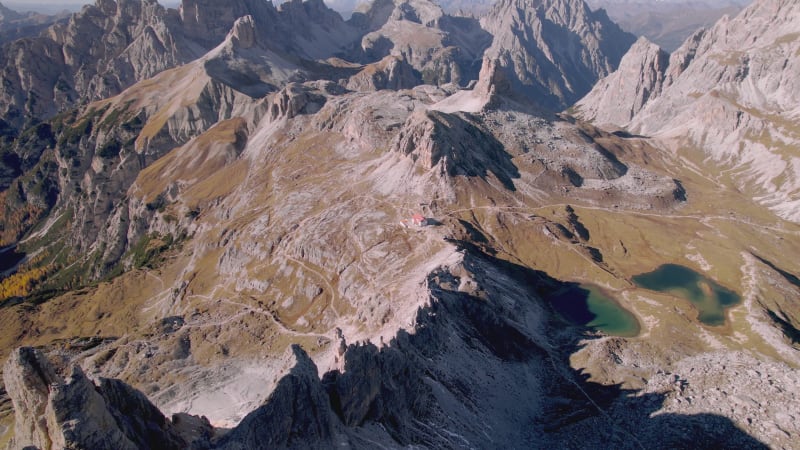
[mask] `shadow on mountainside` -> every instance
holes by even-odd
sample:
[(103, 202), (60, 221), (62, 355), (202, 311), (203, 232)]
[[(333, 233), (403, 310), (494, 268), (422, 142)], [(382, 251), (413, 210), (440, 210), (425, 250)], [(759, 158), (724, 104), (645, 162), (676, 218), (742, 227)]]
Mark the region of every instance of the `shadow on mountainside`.
[[(354, 447), (379, 445), (422, 446), (432, 448), (544, 447), (571, 448), (767, 448), (743, 431), (727, 418), (710, 414), (688, 415), (670, 414), (652, 415), (661, 409), (666, 394), (644, 394), (616, 385), (604, 385), (588, 381), (588, 375), (570, 367), (569, 358), (588, 336), (577, 328), (566, 329), (557, 319), (549, 319), (545, 330), (538, 330), (534, 317), (545, 310), (551, 318), (556, 316), (541, 299), (566, 285), (540, 272), (487, 255), (470, 243), (456, 242), (465, 253), (464, 266), (470, 275), (457, 275), (441, 268), (428, 275), (427, 286), (431, 295), (430, 305), (419, 309), (412, 334), (401, 329), (391, 341), (380, 347), (368, 342), (342, 346), (341, 369), (324, 374), (320, 388), (307, 355), (296, 347), (297, 367), (310, 367), (303, 376), (295, 373), (285, 388), (293, 392), (288, 400), (277, 388), (268, 401), (219, 442), (222, 448), (246, 448), (247, 443), (263, 441), (263, 430), (271, 430), (270, 443), (297, 448), (322, 442), (309, 442), (298, 423), (311, 428), (310, 434), (331, 444), (344, 434)], [(294, 419), (286, 420), (285, 411), (294, 411)], [(544, 332), (550, 342), (540, 342)]]
[(626, 130), (616, 130), (618, 131), (613, 131), (611, 134), (618, 137), (625, 139), (649, 139), (649, 137), (647, 136), (637, 134), (633, 134)]
[[(25, 261), (26, 254), (23, 252), (18, 252), (16, 247), (11, 246), (0, 250), (0, 282), (5, 281), (6, 278), (14, 274), (21, 263)], [(11, 297), (0, 297), (0, 309), (17, 305), (23, 302), (24, 298), (13, 293)]]
[(797, 276), (777, 266), (770, 261), (762, 257), (757, 254), (751, 253), (755, 258), (772, 269), (777, 272), (788, 282), (798, 288), (800, 288), (800, 278)]
[(463, 16), (456, 16), (447, 14), (442, 17), (440, 22), (440, 26), (442, 30), (448, 33), (446, 44), (456, 46), (463, 49), (467, 49), (474, 54), (474, 58), (470, 64), (463, 63), (463, 72), (460, 77), (459, 84), (463, 85), (467, 85), (470, 80), (477, 80), (482, 64), (482, 57), (488, 47), (492, 44), (493, 38), (492, 34), (483, 29), (478, 18)]
[(435, 137), (434, 142), (441, 143), (436, 150), (435, 160), (443, 159), (448, 175), (453, 176), (479, 177), (485, 181), (490, 173), (498, 179), (507, 190), (516, 191), (513, 179), (519, 179), (521, 175), (513, 161), (513, 157), (506, 150), (504, 146), (495, 136), (483, 129), (477, 124), (459, 114), (449, 114), (431, 111), (428, 116), (435, 126), (433, 133)]
[[(767, 448), (725, 417), (708, 414), (689, 415), (671, 414), (653, 415), (662, 409), (667, 393), (647, 393), (589, 381), (587, 373), (571, 368), (569, 358), (589, 336), (585, 330), (564, 325), (544, 299), (567, 284), (545, 274), (489, 255), (470, 242), (452, 241), (464, 253), (463, 267), (435, 269), (426, 279), (430, 305), (418, 309), (411, 333), (401, 328), (389, 343), (339, 343), (338, 369), (325, 373), (320, 381), (317, 367), (301, 347), (293, 345), (288, 353), (297, 363), (278, 383), (268, 399), (233, 428), (215, 440), (206, 420), (176, 414), (171, 421), (161, 416), (143, 395), (121, 383), (100, 379), (98, 385), (88, 381), (79, 369), (73, 369), (68, 382), (38, 367), (45, 363), (33, 350), (19, 351), (7, 362), (5, 372), (29, 375), (5, 380), (11, 396), (20, 396), (21, 385), (52, 386), (47, 405), (59, 417), (78, 417), (87, 422), (113, 416), (117, 427), (111, 431), (134, 442), (146, 442), (146, 431), (154, 427), (172, 440), (162, 448), (332, 448), (346, 443), (355, 448), (418, 446), (430, 448), (702, 448)], [(71, 421), (70, 445), (82, 449), (98, 435), (88, 433), (93, 427)], [(186, 437), (180, 424), (196, 423), (202, 433)], [(91, 409), (81, 392), (95, 392)]]
[(0, 249), (0, 279), (2, 278), (2, 274), (7, 271), (13, 270), (17, 265), (25, 259), (26, 254), (23, 251), (22, 253), (18, 252), (16, 247), (12, 246)]
[[(638, 390), (624, 389), (619, 385), (605, 385), (590, 381), (588, 374), (570, 367), (569, 357), (583, 346), (580, 342), (590, 338), (589, 330), (570, 326), (574, 330), (563, 332), (557, 328), (565, 326), (552, 318), (548, 325), (548, 336), (558, 335), (558, 348), (550, 349), (546, 356), (557, 375), (548, 379), (547, 401), (542, 415), (537, 423), (546, 438), (562, 448), (708, 448), (767, 448), (767, 446), (740, 429), (727, 417), (710, 414), (685, 415), (677, 414), (655, 414), (662, 408), (666, 394), (647, 393), (641, 395)], [(533, 291), (536, 297), (543, 299), (571, 284), (553, 278), (544, 273), (485, 254), (470, 244), (459, 243), (467, 252), (465, 264), (473, 274), (479, 274), (486, 265), (497, 267), (515, 281)], [(557, 317), (548, 302), (540, 302), (549, 310), (551, 317)], [(506, 336), (515, 334), (507, 331)]]

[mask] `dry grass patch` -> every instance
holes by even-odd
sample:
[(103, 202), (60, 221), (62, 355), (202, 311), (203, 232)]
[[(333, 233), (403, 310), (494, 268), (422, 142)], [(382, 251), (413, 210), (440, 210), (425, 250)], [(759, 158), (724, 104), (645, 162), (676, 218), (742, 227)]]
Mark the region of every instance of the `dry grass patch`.
[(237, 147), (241, 148), (244, 143), (245, 122), (241, 117), (222, 122), (183, 146), (175, 149), (140, 172), (135, 184), (144, 191), (146, 201), (152, 201), (172, 183), (184, 183), (190, 186), (197, 185), (193, 197), (197, 200), (205, 200), (230, 193), (239, 183), (246, 173), (239, 164), (238, 170), (228, 171), (221, 176), (219, 174), (227, 165), (235, 163), (238, 152)]

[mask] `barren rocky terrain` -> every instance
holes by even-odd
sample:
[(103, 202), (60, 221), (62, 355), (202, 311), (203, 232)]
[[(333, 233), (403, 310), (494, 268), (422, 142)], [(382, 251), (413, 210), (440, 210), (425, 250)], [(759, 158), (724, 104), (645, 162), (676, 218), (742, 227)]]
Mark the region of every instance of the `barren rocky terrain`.
[[(481, 20), (452, 16), (426, 0), (375, 0), (344, 20), (318, 0), (273, 5), (259, 0), (212, 2), (185, 0), (177, 11), (148, 0), (102, 1), (69, 19), (76, 27), (92, 13), (108, 34), (143, 22), (197, 51), (197, 55), (128, 43), (125, 52), (95, 54), (99, 74), (128, 74), (110, 61), (132, 51), (178, 58), (129, 77), (95, 99), (89, 90), (53, 109), (26, 110), (35, 122), (7, 122), (0, 185), (2, 255), (0, 445), (46, 448), (521, 448), (792, 448), (800, 433), (796, 421), (800, 271), (800, 228), (783, 203), (765, 203), (714, 159), (671, 147), (670, 137), (645, 120), (705, 54), (692, 38), (670, 57), (644, 39), (638, 41), (578, 0), (501, 1)], [(719, 285), (736, 294), (720, 326), (704, 324), (686, 289), (652, 291), (633, 279), (666, 264), (680, 264), (702, 277), (694, 289), (706, 294)], [(622, 337), (563, 313), (569, 292), (586, 285), (634, 317), (639, 329)], [(797, 24), (775, 13), (769, 26), (766, 10), (793, 7), (783, 0), (760, 0), (742, 13), (752, 35), (763, 39)], [(577, 316), (614, 321), (583, 297), (576, 300)], [(724, 86), (752, 94), (773, 92), (753, 89), (745, 75)], [(739, 152), (743, 161), (762, 150), (744, 143)], [(123, 6), (147, 13), (146, 20), (123, 15)], [(706, 33), (722, 35), (725, 21)], [(723, 126), (711, 121), (706, 136)]]

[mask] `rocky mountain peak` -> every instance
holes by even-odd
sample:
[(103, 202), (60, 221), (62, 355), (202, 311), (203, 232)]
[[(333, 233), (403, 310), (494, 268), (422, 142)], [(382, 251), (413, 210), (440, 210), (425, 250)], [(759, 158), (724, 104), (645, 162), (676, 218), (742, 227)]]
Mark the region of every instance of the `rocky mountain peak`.
[(429, 0), (377, 0), (358, 9), (348, 22), (363, 33), (360, 44), (352, 53), (351, 58), (364, 64), (377, 62), (389, 56), (405, 61), (418, 72), (423, 83), (437, 85), (452, 83), (464, 85), (476, 76), (479, 68), (476, 64), (491, 39), (490, 35), (481, 28), (478, 20), (467, 18), (457, 18), (446, 15), (438, 5)]
[(377, 30), (383, 25), (392, 14), (395, 8), (395, 4), (394, 0), (371, 0), (373, 1), (359, 3), (354, 10), (349, 22), (360, 29), (368, 32)]
[(403, 0), (395, 2), (395, 9), (393, 13), (392, 18), (396, 20), (405, 20), (431, 27), (436, 27), (444, 14), (441, 8), (436, 4), (432, 2), (424, 0)]
[(629, 122), (645, 105), (650, 99), (659, 96), (663, 87), (669, 60), (669, 55), (658, 46), (641, 36), (621, 60), (618, 70), (607, 77), (599, 81), (590, 93), (576, 104), (576, 108), (580, 111), (583, 118), (600, 123), (623, 124)]
[(501, 95), (510, 94), (512, 90), (511, 82), (497, 60), (485, 58), (482, 65), (478, 80), (473, 90), (488, 102), (496, 95)]
[(689, 65), (694, 59), (697, 54), (698, 48), (708, 30), (701, 28), (690, 35), (681, 46), (671, 53), (666, 76), (666, 85), (671, 85)]
[(603, 13), (594, 13), (580, 0), (503, 0), (496, 3), (489, 13), (481, 21), (484, 28), (494, 35), (494, 40), (486, 55), (498, 62), (513, 83), (515, 91), (546, 109), (560, 110), (570, 105), (587, 93), (598, 79), (603, 77), (615, 69), (624, 53), (635, 40), (634, 36), (624, 32)]
[(297, 26), (313, 24), (327, 29), (338, 26), (342, 21), (341, 16), (335, 11), (327, 6), (323, 0), (290, 0), (278, 5), (277, 9), (285, 14), (282, 20)]
[(235, 22), (233, 27), (229, 34), (227, 39), (232, 41), (235, 40), (235, 46), (246, 49), (254, 47), (256, 44), (256, 33), (257, 33), (255, 21), (252, 16), (248, 15), (240, 18)]
[(260, 16), (269, 14), (269, 10), (274, 9), (271, 2), (260, 0), (229, 0), (225, 1), (203, 0), (183, 0), (179, 8), (180, 17), (182, 22), (185, 35), (190, 39), (209, 47), (216, 45), (227, 35), (236, 19), (247, 15)]
[(427, 171), (433, 168), (440, 178), (461, 176), (486, 178), (491, 174), (507, 188), (514, 190), (513, 178), (519, 177), (518, 170), (511, 162), (501, 143), (485, 129), (462, 115), (432, 110), (420, 110), (411, 114), (397, 136), (393, 145), (394, 150), (409, 157), (422, 168)]
[(373, 91), (385, 89), (401, 90), (402, 89), (409, 89), (420, 84), (419, 76), (414, 69), (402, 56), (388, 55), (378, 62), (367, 65), (358, 73), (349, 78), (347, 84), (348, 89), (356, 91)]
[(300, 114), (310, 114), (319, 111), (326, 102), (326, 98), (323, 93), (315, 86), (311, 86), (297, 83), (290, 83), (270, 98), (269, 102), (268, 113), (271, 120), (276, 121), (282, 119), (290, 119)]
[(439, 20), (445, 15), (441, 7), (436, 3), (430, 0), (374, 0), (360, 4), (355, 10), (351, 20), (356, 24), (369, 31), (376, 31), (388, 21), (405, 21), (435, 28), (439, 26)]
[(59, 375), (50, 360), (38, 350), (26, 346), (14, 351), (4, 367), (4, 380), (7, 391), (14, 405), (16, 415), (13, 448), (26, 448), (31, 445), (40, 448), (105, 448), (134, 449), (158, 447), (168, 449), (186, 448), (187, 440), (180, 436), (171, 422), (140, 392), (116, 380), (101, 379), (99, 386), (93, 383), (78, 365), (71, 365), (66, 368), (66, 377)]
[(663, 67), (663, 56), (637, 45), (625, 58), (626, 63), (618, 72), (597, 85), (591, 94), (579, 102), (581, 115), (628, 128), (638, 133), (657, 136), (676, 150), (689, 144), (700, 148), (714, 160), (737, 168), (736, 189), (750, 192), (785, 218), (799, 220), (797, 192), (800, 182), (795, 169), (800, 160), (784, 143), (800, 141), (800, 129), (788, 125), (799, 112), (800, 85), (795, 74), (800, 70), (800, 3), (784, 0), (758, 0), (732, 18), (724, 17), (712, 27), (692, 34), (671, 56), (667, 67)]

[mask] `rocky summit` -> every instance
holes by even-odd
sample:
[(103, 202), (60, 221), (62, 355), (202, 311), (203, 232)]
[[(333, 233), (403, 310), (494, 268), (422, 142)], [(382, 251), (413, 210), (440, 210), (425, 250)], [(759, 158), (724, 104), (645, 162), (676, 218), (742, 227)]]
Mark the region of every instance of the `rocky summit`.
[(547, 108), (558, 110), (566, 108), (588, 92), (597, 80), (615, 69), (626, 49), (631, 46), (636, 37), (622, 31), (603, 11), (592, 12), (582, 0), (569, 0), (555, 1), (503, 0), (497, 2), (482, 21), (484, 27), (494, 35), (493, 43), (486, 56), (497, 60), (504, 71), (511, 72), (518, 95), (526, 97)]
[(151, 0), (100, 0), (39, 34), (3, 45), (0, 153), (0, 279), (0, 447), (53, 449), (456, 448), (792, 448), (800, 435), (795, 408), (800, 381), (799, 228), (793, 215), (792, 61), (799, 15), (792, 1), (758, 0), (736, 17), (695, 33), (673, 54), (626, 32), (579, 0), (501, 0), (482, 17), (452, 14), (429, 0), (378, 0), (359, 6), (347, 21), (319, 0), (273, 3), (260, 0), (184, 1), (174, 10)]

